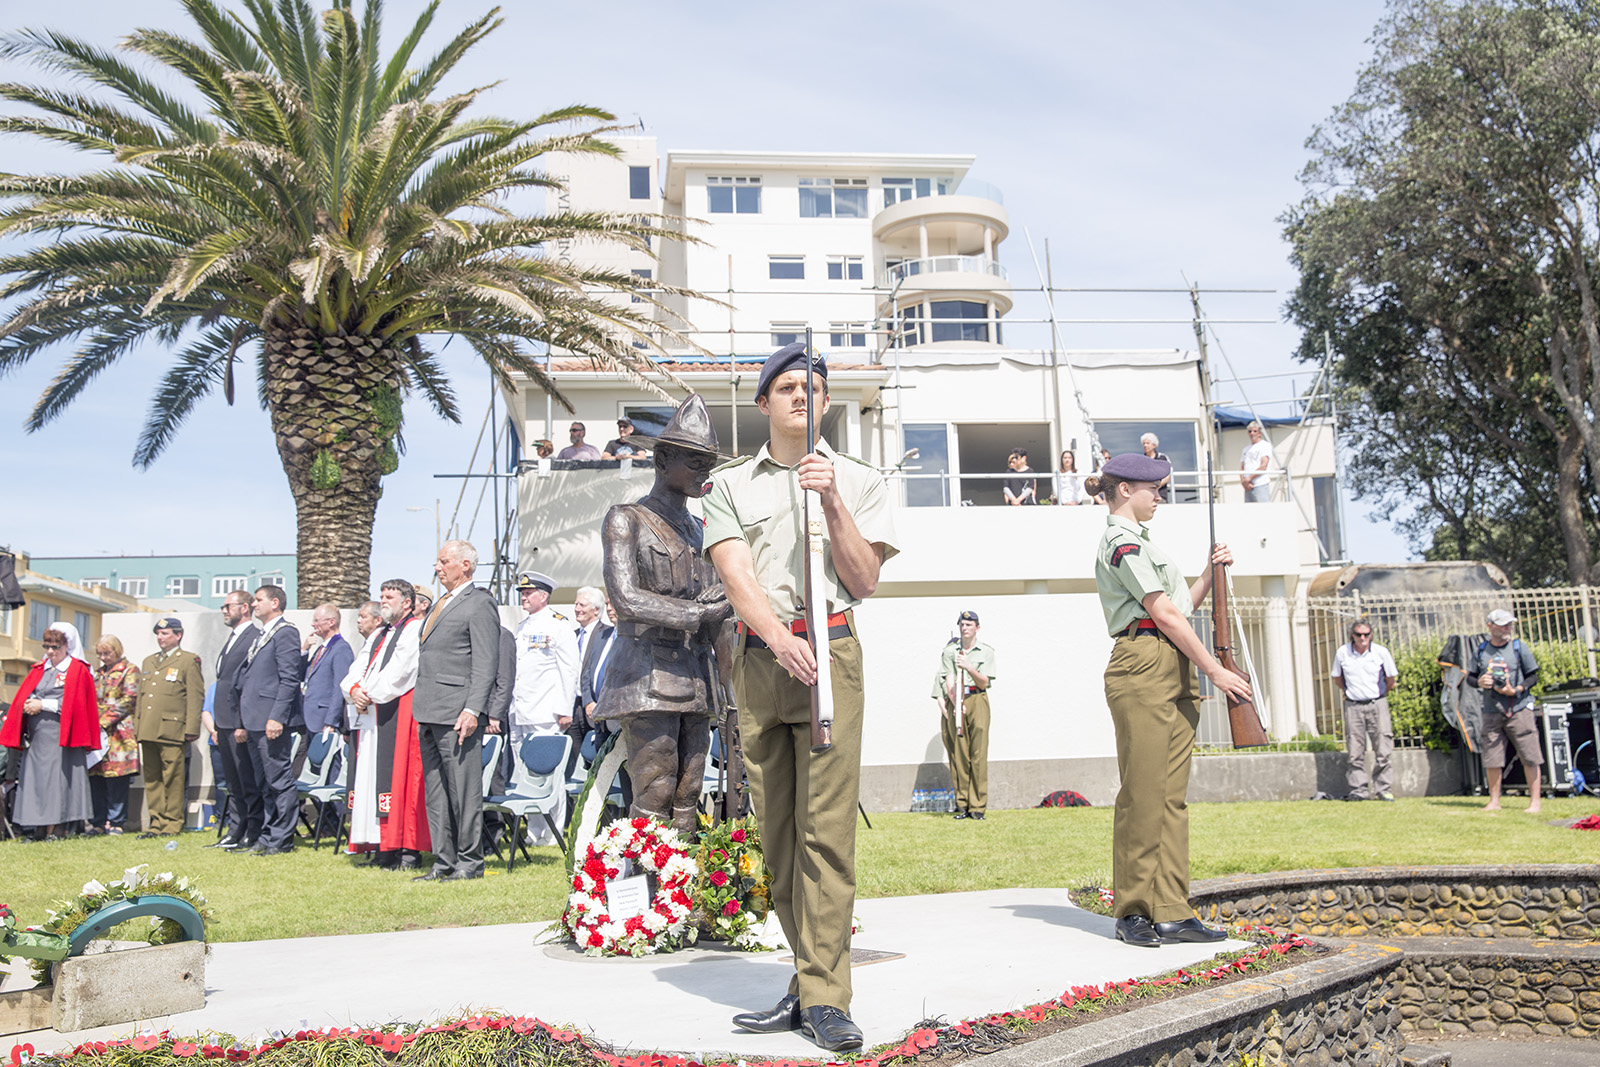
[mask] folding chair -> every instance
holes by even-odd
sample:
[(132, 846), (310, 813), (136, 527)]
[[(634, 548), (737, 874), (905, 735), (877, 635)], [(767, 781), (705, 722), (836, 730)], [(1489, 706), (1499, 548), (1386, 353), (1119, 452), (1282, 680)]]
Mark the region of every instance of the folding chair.
[[(303, 809), (304, 801), (316, 799), (316, 793), (328, 787), (335, 755), (343, 752), (343, 737), (337, 733), (323, 735), (319, 733), (310, 743), (307, 753), (307, 759), (296, 784), (299, 818), (309, 834), (320, 837), (320, 828), (308, 819)], [(291, 746), (292, 750), (297, 750), (301, 738), (297, 734)], [(318, 802), (317, 808), (319, 824), (323, 802)]]
[(530, 736), (524, 739), (517, 752), (517, 757), (507, 795), (486, 798), (485, 808), (512, 816), (512, 842), (507, 859), (507, 873), (513, 869), (517, 850), (521, 850), (524, 858), (531, 861), (523, 833), (531, 814), (540, 814), (561, 848), (565, 851), (565, 841), (561, 830), (552, 817), (565, 787), (564, 771), (573, 739), (563, 734)]
[[(505, 734), (486, 734), (481, 745), (482, 774), (481, 781), (481, 794), (486, 804), (493, 793), (492, 783), (505, 742)], [(486, 823), (483, 833), (483, 842), (498, 858), (501, 854), (496, 836), (492, 834)]]
[[(315, 805), (315, 823), (312, 848), (319, 849), (325, 812), (329, 803), (336, 804), (348, 797), (351, 762), (348, 758), (340, 760), (340, 770), (336, 781), (327, 781), (321, 786), (302, 787), (298, 789), (301, 802), (308, 800)], [(346, 810), (339, 815), (332, 846), (337, 849), (344, 833), (348, 817), (348, 805)], [(332, 761), (336, 753), (344, 753), (345, 745), (342, 736), (335, 734), (337, 744), (324, 760), (324, 767)], [(308, 768), (316, 753), (315, 741), (308, 757)]]

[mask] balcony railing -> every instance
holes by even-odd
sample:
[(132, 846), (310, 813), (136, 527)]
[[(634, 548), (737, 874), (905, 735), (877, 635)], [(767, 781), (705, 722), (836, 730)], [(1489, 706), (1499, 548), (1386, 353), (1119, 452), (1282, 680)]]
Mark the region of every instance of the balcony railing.
[(1006, 268), (1000, 263), (985, 256), (973, 255), (950, 255), (903, 261), (883, 272), (880, 287), (891, 289), (909, 278), (917, 275), (944, 272), (981, 273), (1004, 280), (1008, 278)]

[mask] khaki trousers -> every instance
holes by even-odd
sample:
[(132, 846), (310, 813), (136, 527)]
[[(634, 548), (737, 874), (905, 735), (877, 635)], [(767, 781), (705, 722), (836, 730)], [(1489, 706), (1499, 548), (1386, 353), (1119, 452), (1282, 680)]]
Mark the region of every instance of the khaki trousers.
[(146, 741), (141, 743), (141, 768), (143, 773), (149, 832), (160, 834), (175, 834), (181, 832), (185, 824), (186, 791), (185, 772), (186, 768), (185, 743), (174, 744)]
[(987, 797), (987, 753), (989, 738), (990, 714), (988, 695), (984, 692), (966, 696), (961, 737), (956, 734), (956, 718), (953, 711), (946, 711), (941, 717), (941, 730), (944, 746), (948, 755), (958, 809), (976, 813), (985, 813)]
[[(1358, 798), (1376, 797), (1392, 792), (1393, 779), (1392, 758), (1394, 745), (1390, 710), (1385, 696), (1372, 701), (1344, 701), (1344, 721), (1347, 752), (1347, 782), (1349, 795)], [(1370, 791), (1365, 759), (1369, 739), (1374, 756), (1374, 764)]]
[(767, 649), (737, 646), (732, 666), (742, 744), (766, 864), (772, 874), (772, 902), (797, 963), (787, 992), (798, 995), (802, 1008), (827, 1004), (848, 1012), (851, 1001), (850, 950), (855, 894), (855, 838), (859, 797), (863, 696), (861, 647), (854, 635), (830, 641), (834, 721), (832, 749), (818, 755), (810, 753), (810, 689), (791, 678)]
[(1180, 921), (1193, 916), (1189, 901), (1188, 823), (1186, 795), (1198, 718), (1196, 677), (1193, 665), (1165, 636), (1149, 634), (1117, 638), (1105, 675), (1105, 691), (1115, 730), (1121, 784), (1115, 807), (1113, 850), (1113, 882), (1116, 916), (1143, 915), (1155, 922)]

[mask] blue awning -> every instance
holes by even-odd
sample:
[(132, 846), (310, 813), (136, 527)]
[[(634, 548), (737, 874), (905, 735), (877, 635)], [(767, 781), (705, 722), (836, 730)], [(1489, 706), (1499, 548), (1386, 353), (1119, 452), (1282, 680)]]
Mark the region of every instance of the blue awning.
[[(1216, 425), (1221, 429), (1238, 428), (1245, 426), (1255, 418), (1248, 409), (1219, 405), (1215, 405), (1212, 410)], [(1258, 421), (1264, 426), (1287, 426), (1298, 425), (1301, 420), (1297, 417), (1260, 417)]]

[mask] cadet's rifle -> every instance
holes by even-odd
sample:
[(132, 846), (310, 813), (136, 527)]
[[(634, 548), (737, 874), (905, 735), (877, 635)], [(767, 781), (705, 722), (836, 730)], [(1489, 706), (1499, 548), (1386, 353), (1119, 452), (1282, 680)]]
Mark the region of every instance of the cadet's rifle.
[[(803, 522), (806, 539), (804, 601), (807, 636), (812, 648), (816, 665), (816, 680), (811, 689), (811, 752), (818, 754), (831, 750), (833, 719), (824, 526), (820, 494), (813, 490), (802, 492)], [(812, 345), (812, 329), (807, 327), (805, 337), (806, 455), (815, 451), (816, 437), (814, 378), (815, 351)]]
[[(1212, 608), (1214, 648), (1216, 657), (1223, 667), (1249, 681), (1249, 676), (1237, 666), (1231, 647), (1231, 628), (1229, 618), (1227, 571), (1224, 565), (1212, 561)], [(1239, 701), (1231, 694), (1226, 694), (1233, 747), (1238, 748), (1263, 746), (1269, 743), (1253, 703), (1249, 701)], [(1211, 554), (1215, 552), (1216, 543), (1214, 486), (1211, 455), (1207, 454), (1207, 485)]]

